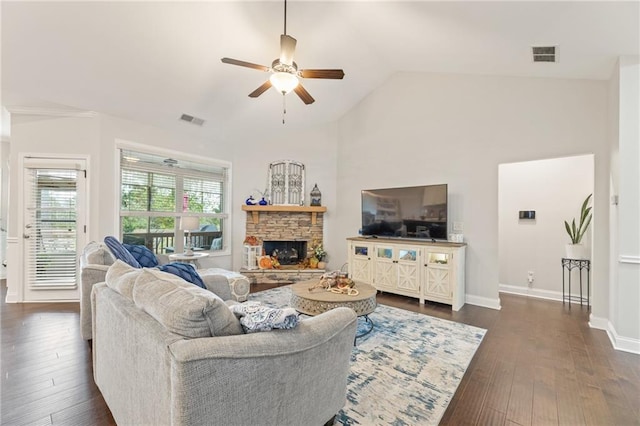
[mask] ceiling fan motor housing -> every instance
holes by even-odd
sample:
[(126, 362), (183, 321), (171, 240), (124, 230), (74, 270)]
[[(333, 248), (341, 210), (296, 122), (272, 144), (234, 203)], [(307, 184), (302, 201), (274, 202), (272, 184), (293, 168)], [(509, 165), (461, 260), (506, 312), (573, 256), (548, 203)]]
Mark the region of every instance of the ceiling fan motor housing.
[(297, 74), (298, 70), (298, 65), (294, 62), (292, 62), (292, 65), (285, 64), (281, 63), (279, 59), (275, 59), (272, 63), (272, 67), (271, 67), (274, 72), (284, 72), (292, 74)]

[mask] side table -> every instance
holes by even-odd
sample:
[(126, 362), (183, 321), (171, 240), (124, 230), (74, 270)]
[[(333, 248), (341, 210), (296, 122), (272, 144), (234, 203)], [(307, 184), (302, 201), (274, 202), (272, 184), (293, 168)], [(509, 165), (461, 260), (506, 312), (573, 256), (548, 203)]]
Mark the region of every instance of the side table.
[(208, 257), (209, 253), (196, 252), (191, 255), (187, 255), (183, 253), (176, 254), (172, 254), (168, 255), (169, 259), (173, 261), (183, 262), (188, 263), (193, 263), (194, 267), (198, 268), (198, 263), (196, 262), (200, 259)]
[[(571, 301), (579, 302), (581, 306), (585, 303), (589, 309), (590, 307), (590, 302), (589, 298), (590, 294), (590, 260), (586, 259), (578, 259), (562, 258), (563, 288), (563, 305), (566, 300), (569, 304), (569, 309), (571, 306)], [(571, 293), (571, 280), (572, 270), (577, 268), (579, 270), (579, 274), (580, 296), (573, 296)], [(583, 281), (582, 274), (583, 270), (586, 271), (586, 287), (587, 285), (586, 297), (583, 297)], [(568, 271), (568, 291), (565, 295), (565, 271)]]

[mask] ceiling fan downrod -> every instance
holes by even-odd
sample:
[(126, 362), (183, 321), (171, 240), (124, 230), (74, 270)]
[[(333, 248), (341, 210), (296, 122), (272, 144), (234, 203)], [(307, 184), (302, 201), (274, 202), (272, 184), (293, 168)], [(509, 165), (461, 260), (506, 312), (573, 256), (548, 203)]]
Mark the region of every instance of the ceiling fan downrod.
[(287, 0), (284, 0), (284, 35), (287, 35), (286, 27), (287, 17)]

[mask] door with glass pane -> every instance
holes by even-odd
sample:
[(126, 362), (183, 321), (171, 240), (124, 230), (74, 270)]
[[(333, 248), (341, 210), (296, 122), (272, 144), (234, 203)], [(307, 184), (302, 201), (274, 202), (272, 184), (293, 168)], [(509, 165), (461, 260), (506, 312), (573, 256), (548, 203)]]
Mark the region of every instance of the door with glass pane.
[(23, 243), (24, 251), (24, 301), (57, 300), (75, 300), (79, 299), (77, 258), (86, 243), (85, 216), (85, 171), (84, 162), (72, 160), (39, 160), (25, 160), (24, 179), (25, 186), (24, 199)]

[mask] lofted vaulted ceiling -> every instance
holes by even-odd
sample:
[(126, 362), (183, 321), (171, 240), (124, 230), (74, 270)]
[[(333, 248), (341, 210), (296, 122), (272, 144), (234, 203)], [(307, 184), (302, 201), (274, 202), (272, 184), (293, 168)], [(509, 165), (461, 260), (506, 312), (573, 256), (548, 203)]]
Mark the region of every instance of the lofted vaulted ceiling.
[[(199, 130), (203, 136), (221, 140), (238, 128), (280, 129), (283, 97), (272, 89), (255, 100), (246, 96), (269, 77), (264, 72), (222, 64), (220, 59), (225, 56), (267, 65), (279, 55), (279, 37), (283, 29), (283, 5), (282, 1), (184, 2), (64, 2), (1, 2), (2, 70), (2, 104), (7, 107), (64, 108), (95, 111), (173, 130), (192, 125), (177, 120), (183, 112), (206, 120)], [(296, 128), (319, 125), (339, 119), (393, 74), (401, 71), (596, 79), (610, 79), (618, 55), (640, 55), (639, 2), (570, 2), (398, 1), (334, 1), (324, 2), (289, 0), (287, 32), (298, 40), (295, 61), (303, 68), (343, 68), (346, 74), (344, 80), (304, 80), (304, 85), (317, 101), (306, 107), (294, 93), (287, 96), (287, 126)], [(558, 63), (532, 63), (531, 52), (532, 45), (557, 45)]]

